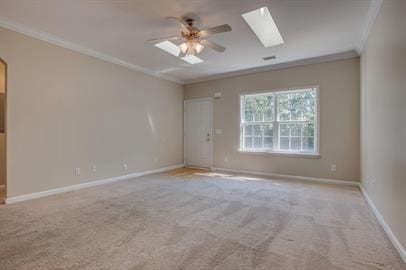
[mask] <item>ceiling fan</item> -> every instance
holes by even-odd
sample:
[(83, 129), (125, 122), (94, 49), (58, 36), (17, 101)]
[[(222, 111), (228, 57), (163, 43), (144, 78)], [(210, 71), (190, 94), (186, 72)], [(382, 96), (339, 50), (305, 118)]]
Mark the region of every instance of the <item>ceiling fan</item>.
[(155, 43), (159, 41), (170, 40), (183, 40), (184, 42), (178, 46), (180, 50), (186, 56), (199, 54), (202, 50), (206, 47), (210, 48), (218, 52), (224, 52), (225, 48), (218, 44), (207, 39), (207, 37), (212, 35), (231, 31), (231, 26), (227, 24), (221, 25), (200, 30), (195, 25), (195, 21), (193, 18), (189, 18), (183, 19), (175, 17), (168, 17), (168, 19), (173, 20), (179, 23), (182, 27), (181, 31), (180, 36), (169, 37), (159, 38), (148, 40), (148, 42)]

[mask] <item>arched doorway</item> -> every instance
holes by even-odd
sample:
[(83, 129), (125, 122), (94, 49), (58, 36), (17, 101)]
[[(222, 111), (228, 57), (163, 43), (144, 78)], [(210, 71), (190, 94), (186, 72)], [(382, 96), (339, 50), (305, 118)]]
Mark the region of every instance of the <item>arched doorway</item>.
[(0, 204), (4, 204), (7, 196), (6, 192), (7, 192), (6, 184), (7, 186), (6, 175), (6, 109), (7, 87), (7, 65), (5, 61), (0, 58)]

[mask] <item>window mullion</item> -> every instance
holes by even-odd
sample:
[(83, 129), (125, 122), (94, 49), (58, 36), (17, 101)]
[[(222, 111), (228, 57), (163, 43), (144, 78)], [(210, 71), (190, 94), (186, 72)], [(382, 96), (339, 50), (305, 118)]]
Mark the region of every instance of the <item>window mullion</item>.
[(240, 109), (241, 107), (240, 116), (240, 147), (242, 146), (243, 149), (246, 148), (245, 143), (245, 96), (241, 96), (240, 99)]
[(245, 124), (250, 125), (260, 125), (273, 124), (274, 121), (267, 121), (265, 122), (245, 122)]
[(246, 125), (244, 123), (241, 125), (241, 129), (242, 135), (240, 136), (241, 138), (241, 142), (242, 148), (246, 148), (245, 141), (245, 135), (246, 137), (245, 133)]
[[(255, 129), (255, 127), (253, 124), (253, 127), (251, 129), (251, 142), (252, 148), (256, 148), (254, 146), (255, 139), (254, 134), (255, 136), (255, 131), (254, 133)], [(254, 115), (253, 117), (255, 117)]]
[(276, 151), (279, 149), (279, 135), (278, 137), (279, 131), (279, 126), (277, 121), (278, 117), (278, 112), (277, 108), (278, 104), (277, 95), (275, 94), (273, 94), (274, 98), (273, 119), (273, 150)]
[(303, 134), (304, 126), (305, 125), (301, 124), (301, 131), (300, 136), (301, 134), (300, 139), (300, 151), (303, 151)]

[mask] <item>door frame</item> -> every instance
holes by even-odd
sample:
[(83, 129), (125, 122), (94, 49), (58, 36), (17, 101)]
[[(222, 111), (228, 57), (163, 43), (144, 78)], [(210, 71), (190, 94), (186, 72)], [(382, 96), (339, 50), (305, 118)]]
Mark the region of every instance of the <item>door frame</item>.
[(209, 169), (212, 170), (213, 166), (213, 157), (212, 159), (213, 151), (213, 98), (211, 97), (206, 97), (208, 98), (204, 98), (190, 99), (184, 100), (183, 117), (183, 148), (184, 166), (187, 166), (186, 162), (186, 104), (188, 103), (200, 101), (209, 101), (210, 105), (210, 141), (209, 152), (210, 150), (209, 157)]
[(7, 103), (8, 97), (7, 99), (8, 93), (8, 66), (6, 61), (1, 58), (0, 59), (0, 63), (4, 64), (5, 70), (5, 78), (4, 105), (4, 126), (5, 144), (4, 149), (5, 153), (4, 172), (4, 194), (3, 203), (0, 199), (0, 205), (2, 204), (6, 204), (8, 190), (7, 185), (8, 180), (7, 173), (7, 160), (8, 162), (7, 153), (7, 149), (8, 143), (7, 137), (8, 131), (7, 110)]

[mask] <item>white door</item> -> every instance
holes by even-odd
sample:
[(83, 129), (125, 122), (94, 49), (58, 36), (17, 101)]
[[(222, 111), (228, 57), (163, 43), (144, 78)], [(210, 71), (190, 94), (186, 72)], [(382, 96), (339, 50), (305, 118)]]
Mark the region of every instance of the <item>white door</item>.
[(212, 107), (211, 99), (201, 99), (197, 100), (189, 100), (185, 101), (185, 162), (187, 166), (210, 168), (211, 162), (211, 142), (212, 138), (211, 129), (212, 110), (211, 105)]

